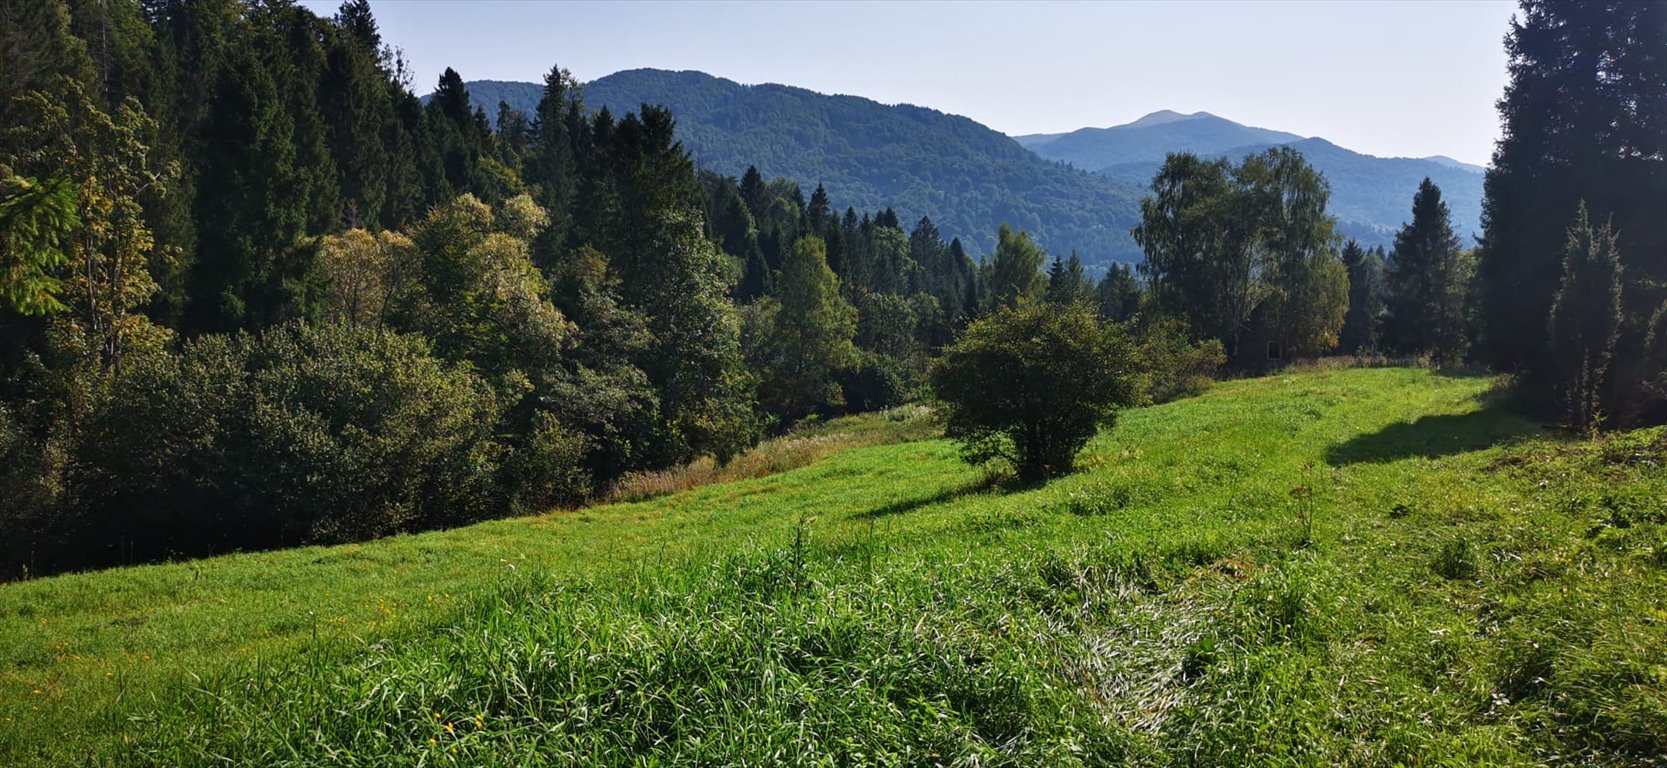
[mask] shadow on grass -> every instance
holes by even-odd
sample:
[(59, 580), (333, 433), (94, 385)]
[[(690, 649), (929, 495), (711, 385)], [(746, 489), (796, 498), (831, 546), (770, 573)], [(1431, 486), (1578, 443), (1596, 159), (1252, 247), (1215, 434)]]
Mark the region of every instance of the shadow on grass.
[(993, 491), (1008, 493), (1022, 488), (1010, 480), (999, 475), (986, 475), (977, 480), (943, 489), (935, 493), (922, 497), (902, 499), (853, 515), (857, 519), (876, 519), (907, 513), (926, 507), (972, 495)]
[(1392, 424), (1374, 433), (1359, 436), (1327, 448), (1325, 452), (1325, 461), (1332, 466), (1360, 463), (1385, 463), (1416, 457), (1432, 459), (1486, 448), (1519, 437), (1540, 432), (1539, 425), (1504, 407), (1495, 400), (1479, 410), (1464, 414), (1425, 416), (1409, 423)]

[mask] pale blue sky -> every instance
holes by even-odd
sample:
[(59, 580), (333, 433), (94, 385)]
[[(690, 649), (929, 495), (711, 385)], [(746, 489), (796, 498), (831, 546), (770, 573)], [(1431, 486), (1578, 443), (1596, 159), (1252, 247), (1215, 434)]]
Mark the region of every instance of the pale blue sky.
[[(933, 2), (540, 2), (536, 0), (371, 0), (385, 38), (403, 49), (416, 74), (416, 89), (424, 94), (447, 65), (468, 79), (537, 80), (556, 62), (585, 81), (628, 68), (697, 69), (745, 83), (779, 82), (825, 92), (855, 94), (888, 103), (908, 102), (964, 115), (1011, 135), (1125, 123), (1157, 109), (1205, 110), (1243, 123), (1324, 137), (1351, 149), (1381, 156), (1445, 155), (1485, 165), (1499, 129), (1494, 105), (1507, 81), (1502, 43), (1515, 3), (1492, 0), (1367, 2)], [(313, 10), (329, 15), (338, 1), (304, 0)]]

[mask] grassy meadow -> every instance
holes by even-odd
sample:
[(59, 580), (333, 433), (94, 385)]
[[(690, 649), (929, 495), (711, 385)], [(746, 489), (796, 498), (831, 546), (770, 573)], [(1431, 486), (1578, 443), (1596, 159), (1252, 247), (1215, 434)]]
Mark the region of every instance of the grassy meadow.
[(1038, 488), (1014, 488), (963, 464), (917, 409), (831, 422), (726, 467), (635, 479), (606, 505), (355, 545), (244, 554), (0, 584), (0, 765), (1159, 765), (1640, 765), (1667, 753), (1667, 429), (1572, 440), (1509, 413), (1491, 397), (1494, 380), (1402, 368), (1315, 371), (1225, 382), (1198, 398), (1127, 412), (1088, 447), (1078, 473)]

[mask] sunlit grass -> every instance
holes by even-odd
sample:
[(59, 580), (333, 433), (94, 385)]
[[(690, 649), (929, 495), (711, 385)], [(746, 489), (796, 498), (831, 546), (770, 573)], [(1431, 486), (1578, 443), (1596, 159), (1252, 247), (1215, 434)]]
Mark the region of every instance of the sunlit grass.
[[(626, 503), (352, 546), (265, 553), (69, 576), (0, 586), (1, 763), (386, 765), (745, 764), (1632, 764), (1660, 754), (1667, 741), (1667, 468), (1667, 433), (1656, 429), (1584, 444), (1566, 441), (1490, 405), (1488, 379), (1380, 369), (1311, 372), (1224, 383), (1203, 397), (1130, 413), (1089, 447), (1079, 473), (1034, 490), (992, 485), (941, 440), (839, 449), (796, 469)], [(884, 429), (884, 422), (859, 421), (843, 429)]]

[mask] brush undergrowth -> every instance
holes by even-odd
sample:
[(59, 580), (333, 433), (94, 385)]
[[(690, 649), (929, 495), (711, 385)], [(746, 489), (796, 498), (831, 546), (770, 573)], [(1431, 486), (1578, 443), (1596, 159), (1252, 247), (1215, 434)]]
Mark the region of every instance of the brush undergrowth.
[[(1308, 373), (1226, 383), (1202, 397), (1131, 413), (1090, 447), (1082, 472), (1039, 489), (1007, 489), (956, 463), (954, 447), (938, 440), (844, 450), (780, 475), (701, 488), (659, 499), (343, 548), (263, 554), (50, 579), (0, 588), (0, 651), (5, 659), (0, 760), (9, 764), (254, 765), (1649, 765), (1667, 748), (1667, 429), (1646, 430), (1575, 443), (1492, 407), (1487, 380), (1381, 368)], [(238, 587), (194, 593), (172, 581), (189, 568)], [(353, 588), (352, 603), (382, 600), (384, 624), (331, 604)], [(119, 667), (134, 653), (157, 653), (150, 666)], [(310, 614), (277, 610), (305, 600)], [(215, 650), (216, 625), (232, 646)]]

